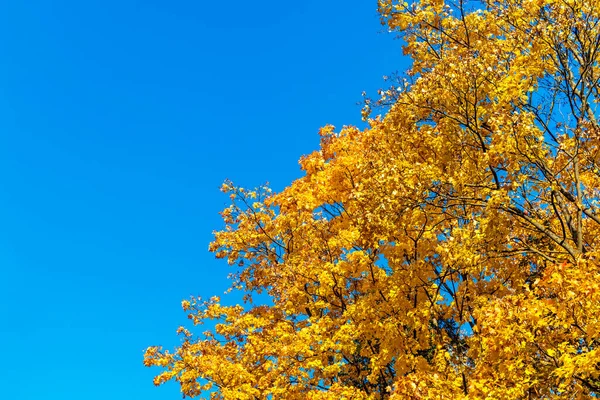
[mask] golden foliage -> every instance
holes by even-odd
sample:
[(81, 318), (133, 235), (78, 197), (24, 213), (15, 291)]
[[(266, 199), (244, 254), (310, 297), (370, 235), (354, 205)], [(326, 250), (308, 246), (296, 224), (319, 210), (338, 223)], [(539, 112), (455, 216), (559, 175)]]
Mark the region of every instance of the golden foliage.
[[(392, 0), (379, 0), (381, 21), (403, 38), (405, 53), (413, 59), (412, 69), (378, 100), (364, 109), (367, 118), (373, 105), (386, 105), (384, 116), (368, 119), (368, 129), (346, 127), (337, 133), (331, 126), (322, 128), (320, 149), (300, 160), (305, 176), (277, 194), (265, 187), (250, 191), (226, 183), (222, 189), (231, 195), (232, 205), (221, 213), (227, 227), (216, 234), (210, 250), (236, 268), (233, 287), (246, 293), (245, 306), (224, 306), (217, 297), (205, 303), (195, 299), (181, 303), (195, 325), (211, 320), (215, 327), (198, 337), (181, 327), (182, 343), (173, 353), (149, 347), (144, 364), (164, 367), (154, 383), (177, 380), (185, 396), (208, 394), (215, 399), (500, 399), (593, 398), (600, 395), (600, 212), (600, 130), (596, 115), (599, 92), (600, 0), (501, 0), (472, 3), (425, 0), (411, 4)], [(257, 304), (256, 293), (269, 296), (267, 304)]]

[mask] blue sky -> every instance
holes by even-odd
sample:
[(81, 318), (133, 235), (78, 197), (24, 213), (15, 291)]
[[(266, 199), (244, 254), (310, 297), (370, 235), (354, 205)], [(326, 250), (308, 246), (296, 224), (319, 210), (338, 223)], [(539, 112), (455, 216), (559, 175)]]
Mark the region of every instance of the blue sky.
[(3, 358), (0, 368), (1, 398), (23, 400), (180, 399), (177, 385), (154, 388), (151, 378), (159, 371), (142, 367), (142, 353), (148, 345), (176, 345), (175, 329), (187, 322), (179, 301), (192, 295), (221, 294), (227, 286), (228, 266), (206, 251), (214, 229), (222, 226), (217, 212), (227, 205), (227, 197), (217, 190), (225, 178), (249, 187), (269, 181), (278, 190), (300, 175), (297, 158), (318, 148), (318, 128), (326, 124), (360, 124), (360, 93), (383, 87), (382, 75), (407, 68), (398, 42), (381, 30), (374, 0), (240, 1), (113, 1), (32, 1), (4, 1), (0, 6), (0, 221), (0, 336)]

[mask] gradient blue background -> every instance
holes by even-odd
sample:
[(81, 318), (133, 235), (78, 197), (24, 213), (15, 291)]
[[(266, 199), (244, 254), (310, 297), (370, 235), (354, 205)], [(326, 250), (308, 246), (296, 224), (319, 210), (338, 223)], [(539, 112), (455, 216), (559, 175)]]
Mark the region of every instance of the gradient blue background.
[(18, 400), (49, 399), (180, 399), (177, 385), (154, 388), (152, 378), (159, 370), (143, 368), (142, 355), (148, 345), (174, 346), (178, 340), (174, 330), (187, 321), (179, 305), (183, 298), (221, 294), (227, 286), (228, 266), (206, 251), (214, 229), (222, 227), (218, 212), (227, 205), (227, 197), (217, 190), (225, 178), (250, 187), (269, 181), (278, 190), (300, 175), (297, 158), (318, 148), (318, 128), (326, 124), (360, 124), (360, 93), (383, 87), (382, 75), (404, 69), (399, 43), (379, 25), (375, 0), (233, 1), (94, 1), (3, 1), (0, 10), (0, 287), (1, 398)]

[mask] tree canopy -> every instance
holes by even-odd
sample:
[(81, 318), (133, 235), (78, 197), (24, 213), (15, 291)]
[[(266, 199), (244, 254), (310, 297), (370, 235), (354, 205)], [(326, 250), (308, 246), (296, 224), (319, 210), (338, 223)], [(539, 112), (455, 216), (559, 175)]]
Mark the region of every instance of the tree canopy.
[(246, 304), (226, 307), (216, 296), (205, 302), (195, 298), (181, 303), (195, 326), (211, 320), (215, 327), (204, 334), (179, 328), (183, 343), (171, 352), (153, 346), (146, 351), (145, 364), (164, 368), (154, 383), (176, 380), (185, 396), (207, 395), (216, 399), (498, 399), (595, 398), (600, 393), (600, 128), (597, 118), (600, 83), (600, 0), (491, 0), (482, 2), (423, 0), (411, 4), (393, 0), (379, 0), (381, 22), (402, 39), (405, 54), (412, 59), (411, 69), (364, 109), (367, 129), (322, 127), (320, 149), (300, 160), (304, 175), (277, 194), (265, 186), (249, 191), (226, 181), (223, 187), (233, 202), (222, 213), (226, 228), (216, 233), (210, 250), (233, 266), (232, 289), (244, 292)]

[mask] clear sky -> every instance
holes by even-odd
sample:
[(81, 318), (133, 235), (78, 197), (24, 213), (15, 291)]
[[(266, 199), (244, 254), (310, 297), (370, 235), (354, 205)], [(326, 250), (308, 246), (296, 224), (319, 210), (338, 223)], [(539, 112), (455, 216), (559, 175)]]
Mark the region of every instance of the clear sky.
[(176, 328), (187, 321), (179, 303), (188, 296), (222, 294), (227, 285), (228, 266), (206, 251), (214, 229), (222, 227), (218, 213), (229, 200), (218, 189), (224, 178), (249, 187), (269, 181), (276, 190), (300, 176), (297, 158), (317, 148), (319, 126), (360, 123), (361, 91), (372, 93), (384, 84), (381, 76), (406, 68), (398, 42), (379, 25), (375, 0), (232, 1), (32, 0), (0, 2), (0, 287), (1, 398), (19, 400), (180, 399), (177, 385), (154, 388), (151, 378), (160, 371), (142, 366), (143, 350), (150, 345), (176, 345)]

